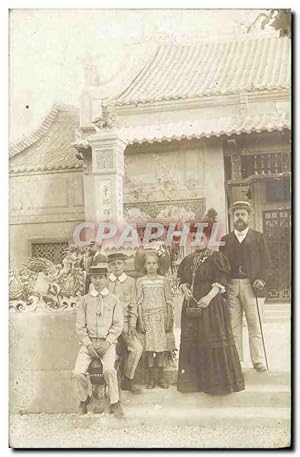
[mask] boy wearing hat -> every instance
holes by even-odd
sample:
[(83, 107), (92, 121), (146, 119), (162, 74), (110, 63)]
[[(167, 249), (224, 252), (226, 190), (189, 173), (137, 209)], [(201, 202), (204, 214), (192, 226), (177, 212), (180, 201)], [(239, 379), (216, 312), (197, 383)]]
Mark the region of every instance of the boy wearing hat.
[(136, 327), (137, 319), (136, 291), (135, 286), (135, 280), (127, 275), (124, 271), (127, 256), (120, 252), (109, 254), (108, 257), (109, 267), (111, 272), (108, 278), (108, 288), (120, 301), (123, 311), (124, 322), (121, 336), (127, 347), (128, 353), (124, 373), (124, 379), (122, 385), (122, 389), (130, 391), (135, 394), (141, 393), (141, 389), (134, 384), (134, 377), (136, 369), (143, 352), (143, 348), (137, 337)]
[(245, 201), (236, 201), (231, 208), (234, 226), (234, 230), (223, 238), (225, 245), (219, 248), (227, 258), (231, 266), (231, 279), (228, 290), (229, 300), (229, 306), (232, 329), (240, 360), (243, 361), (242, 320), (243, 312), (245, 312), (249, 335), (250, 354), (254, 368), (258, 371), (265, 371), (266, 367), (265, 363), (262, 338), (257, 307), (258, 302), (260, 316), (262, 316), (263, 306), (270, 263), (270, 257), (268, 247), (263, 234), (249, 228), (249, 218), (251, 210), (250, 204)]
[(88, 294), (84, 295), (81, 299), (78, 307), (76, 323), (76, 330), (81, 339), (81, 347), (76, 362), (74, 374), (77, 381), (80, 399), (80, 413), (83, 414), (87, 413), (87, 406), (90, 400), (89, 390), (88, 373), (89, 365), (93, 359), (100, 358), (103, 365), (103, 373), (105, 381), (108, 386), (111, 408), (111, 412), (118, 418), (122, 417), (124, 414), (120, 404), (117, 374), (115, 367), (116, 355), (116, 344), (123, 327), (123, 315), (121, 306), (118, 299), (110, 293), (107, 287), (107, 275), (108, 271), (107, 258), (98, 259), (99, 263), (90, 267), (89, 272), (91, 283)]

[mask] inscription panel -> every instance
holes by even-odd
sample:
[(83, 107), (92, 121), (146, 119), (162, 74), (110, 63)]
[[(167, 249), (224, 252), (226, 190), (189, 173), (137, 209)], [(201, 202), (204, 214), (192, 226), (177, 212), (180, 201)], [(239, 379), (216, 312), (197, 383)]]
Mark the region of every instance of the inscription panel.
[(93, 171), (95, 172), (99, 172), (105, 170), (112, 170), (113, 168), (113, 155), (112, 151), (108, 151), (99, 149), (95, 149), (94, 151), (93, 149)]

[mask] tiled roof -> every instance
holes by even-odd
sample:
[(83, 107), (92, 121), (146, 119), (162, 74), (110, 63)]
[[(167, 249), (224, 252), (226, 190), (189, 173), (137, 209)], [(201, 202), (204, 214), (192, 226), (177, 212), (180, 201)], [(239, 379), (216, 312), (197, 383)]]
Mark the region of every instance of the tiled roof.
[(110, 101), (111, 104), (120, 105), (147, 103), (163, 100), (213, 96), (265, 90), (286, 89), (290, 88), (291, 52), (289, 38), (246, 38), (238, 41), (216, 42), (207, 42), (185, 45), (160, 45), (150, 60), (136, 76), (128, 87), (124, 87), (122, 93), (115, 99)]
[(73, 168), (81, 168), (82, 164), (75, 156), (77, 150), (72, 146), (75, 136), (75, 131), (79, 126), (79, 112), (77, 108), (67, 105), (55, 105), (46, 117), (37, 131), (13, 145), (10, 149), (10, 172), (17, 172), (47, 170)]
[(265, 132), (280, 131), (291, 128), (290, 116), (286, 113), (280, 112), (276, 112), (273, 114), (266, 114), (242, 117), (226, 117), (222, 118), (172, 123), (148, 126), (147, 127), (125, 128), (121, 129), (120, 133), (122, 137), (126, 138), (129, 144), (149, 142), (148, 143), (188, 139), (196, 139), (214, 137), (219, 137), (223, 135), (239, 135), (244, 133), (249, 134), (255, 132)]

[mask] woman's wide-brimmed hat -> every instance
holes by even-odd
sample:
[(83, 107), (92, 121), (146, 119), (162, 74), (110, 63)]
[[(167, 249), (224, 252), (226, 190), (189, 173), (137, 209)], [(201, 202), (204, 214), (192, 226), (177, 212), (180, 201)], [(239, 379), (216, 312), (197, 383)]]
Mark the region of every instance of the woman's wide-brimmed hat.
[(146, 274), (145, 265), (145, 259), (147, 255), (151, 254), (157, 256), (159, 266), (158, 273), (162, 275), (166, 274), (170, 267), (170, 256), (168, 251), (163, 247), (157, 249), (153, 248), (147, 248), (141, 247), (137, 249), (134, 261), (135, 268), (138, 274)]

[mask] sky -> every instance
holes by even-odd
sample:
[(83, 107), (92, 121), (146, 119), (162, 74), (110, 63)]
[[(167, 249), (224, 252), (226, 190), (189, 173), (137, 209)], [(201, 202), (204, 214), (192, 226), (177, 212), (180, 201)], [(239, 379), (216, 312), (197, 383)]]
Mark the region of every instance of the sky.
[(9, 50), (10, 74), (10, 141), (13, 143), (21, 137), (28, 135), (37, 128), (54, 103), (63, 103), (79, 105), (79, 98), (84, 86), (84, 65), (89, 61), (96, 62), (101, 83), (111, 80), (122, 67), (128, 46), (149, 41), (170, 40), (180, 42), (181, 38), (196, 39), (215, 39), (221, 36), (226, 37), (238, 36), (245, 33), (245, 25), (249, 25), (261, 11), (257, 10), (151, 10), (49, 9), (13, 9), (10, 14), (10, 46)]

